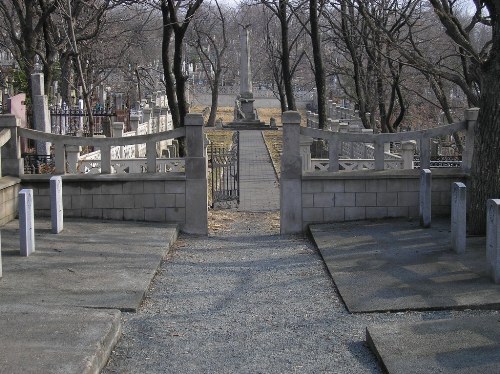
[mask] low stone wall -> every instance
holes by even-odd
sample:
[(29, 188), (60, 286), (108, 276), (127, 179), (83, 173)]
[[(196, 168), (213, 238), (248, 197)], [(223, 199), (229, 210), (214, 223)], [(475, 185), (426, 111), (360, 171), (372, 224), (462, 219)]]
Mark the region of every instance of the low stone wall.
[[(186, 179), (184, 174), (161, 174), (89, 175), (62, 175), (64, 216), (69, 217), (137, 221), (148, 221), (177, 223), (184, 227), (186, 220)], [(50, 216), (50, 194), (49, 183), (50, 175), (25, 175), (22, 180), (22, 188), (28, 188), (33, 189), (35, 216)]]
[(0, 190), (1, 194), (0, 215), (0, 226), (4, 225), (15, 218), (17, 215), (18, 200), (18, 196), (20, 189), (20, 179), (8, 176), (0, 177)]
[[(378, 219), (392, 217), (413, 217), (418, 219), (419, 213), (420, 170), (384, 170), (386, 171), (324, 172), (303, 173), (302, 182), (302, 219), (304, 231), (310, 223), (336, 222), (370, 219)], [(450, 215), (451, 191), (453, 182), (465, 182), (467, 176), (458, 169), (432, 169), (432, 216)]]

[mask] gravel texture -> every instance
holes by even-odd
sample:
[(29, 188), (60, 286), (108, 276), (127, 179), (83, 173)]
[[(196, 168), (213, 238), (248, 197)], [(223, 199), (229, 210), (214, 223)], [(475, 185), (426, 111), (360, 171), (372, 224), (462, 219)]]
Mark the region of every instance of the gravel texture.
[(316, 250), (307, 239), (299, 237), (279, 237), (279, 213), (222, 212), (211, 215), (211, 233), (209, 237), (181, 236), (164, 262), (150, 289), (141, 311), (135, 314), (124, 313), (123, 337), (115, 348), (104, 373), (380, 373), (381, 369), (365, 342), (365, 327), (372, 324), (411, 321), (497, 313), (493, 312), (463, 311), (352, 314), (348, 313)]

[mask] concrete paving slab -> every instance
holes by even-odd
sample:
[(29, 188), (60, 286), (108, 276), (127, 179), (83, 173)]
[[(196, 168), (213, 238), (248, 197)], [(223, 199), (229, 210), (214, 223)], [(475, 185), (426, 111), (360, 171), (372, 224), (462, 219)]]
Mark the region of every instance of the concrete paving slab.
[(487, 374), (500, 373), (500, 316), (488, 316), (486, 317), (460, 318), (461, 319), (427, 321), (415, 323), (371, 326), (367, 328), (367, 342), (380, 361), (384, 369), (391, 374), (410, 374), (445, 373), (461, 374), (478, 373)]
[(117, 310), (101, 310), (82, 308), (45, 307), (24, 305), (0, 305), (0, 373), (21, 373), (25, 374), (36, 373), (99, 373), (106, 363), (112, 349), (121, 335), (121, 324), (120, 317), (121, 313)]
[(312, 236), (340, 293), (350, 312), (372, 312), (418, 310), (464, 309), (470, 308), (485, 309), (500, 309), (500, 285), (495, 285), (489, 278), (486, 268), (486, 250), (484, 238), (467, 238), (467, 250), (463, 255), (452, 252), (449, 237), (449, 222), (433, 220), (431, 229), (421, 229), (417, 221), (391, 220), (353, 222), (313, 225), (310, 229)]
[(178, 230), (176, 225), (149, 223), (65, 219), (64, 230), (59, 234), (51, 234), (50, 219), (39, 219), (35, 220), (35, 236), (36, 250), (28, 259), (19, 255), (18, 221), (12, 221), (2, 228), (2, 241), (3, 277), (0, 281), (0, 295), (1, 305), (16, 304), (62, 305), (112, 309), (116, 308), (122, 311), (136, 311), (140, 305), (147, 289), (160, 264), (161, 260), (177, 237)]

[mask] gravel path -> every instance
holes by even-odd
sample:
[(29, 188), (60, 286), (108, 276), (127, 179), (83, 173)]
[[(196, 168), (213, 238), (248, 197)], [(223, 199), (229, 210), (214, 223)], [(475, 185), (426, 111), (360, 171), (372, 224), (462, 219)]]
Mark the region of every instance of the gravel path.
[(182, 236), (175, 245), (172, 254), (164, 261), (141, 310), (136, 314), (124, 314), (124, 333), (103, 373), (381, 373), (379, 366), (364, 342), (366, 326), (374, 323), (398, 321), (413, 321), (485, 313), (489, 312), (448, 312), (373, 314), (348, 314), (316, 250), (306, 239), (295, 237), (281, 238), (278, 234), (278, 212), (260, 213), (223, 212), (212, 216), (211, 224), (212, 234), (208, 237)]

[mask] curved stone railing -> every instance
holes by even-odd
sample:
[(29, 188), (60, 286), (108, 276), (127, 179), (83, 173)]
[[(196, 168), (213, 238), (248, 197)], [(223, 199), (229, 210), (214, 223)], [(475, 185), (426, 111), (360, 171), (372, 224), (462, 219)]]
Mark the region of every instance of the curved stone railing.
[[(29, 129), (18, 128), (18, 136), (41, 142), (48, 142), (52, 143), (54, 147), (55, 165), (55, 173), (59, 174), (70, 173), (78, 173), (78, 156), (81, 146), (91, 146), (100, 148), (100, 174), (109, 174), (113, 173), (111, 151), (113, 147), (121, 146), (127, 146), (139, 144), (146, 144), (145, 172), (152, 173), (169, 168), (159, 166), (157, 156), (157, 142), (179, 138), (186, 136), (186, 132), (185, 128), (180, 128), (172, 130), (145, 135), (139, 135), (114, 138), (90, 138), (51, 134)], [(113, 160), (115, 173), (117, 170), (117, 160)], [(139, 170), (144, 171), (144, 168), (129, 168), (129, 170)], [(95, 163), (98, 160), (88, 160)], [(121, 168), (122, 172), (126, 168)]]
[[(403, 150), (410, 146), (414, 149), (416, 143), (419, 143), (420, 155), (420, 168), (431, 168), (430, 151), (430, 139), (447, 135), (451, 135), (459, 131), (465, 131), (466, 135), (466, 147), (463, 152), (462, 163), (462, 169), (466, 171), (470, 170), (473, 148), (473, 142), (474, 128), (477, 118), (478, 108), (473, 108), (466, 111), (465, 116), (466, 120), (464, 121), (425, 130), (396, 133), (367, 134), (363, 133), (335, 132), (313, 128), (300, 127), (300, 134), (312, 138), (323, 139), (328, 142), (329, 156), (329, 161), (328, 171), (339, 171), (339, 155), (341, 150), (342, 144), (346, 142), (365, 143), (372, 143), (374, 148), (374, 170), (384, 170), (387, 161), (384, 153), (384, 145), (393, 142), (401, 142)], [(406, 155), (402, 155), (404, 168), (412, 168), (413, 158), (413, 153)]]

